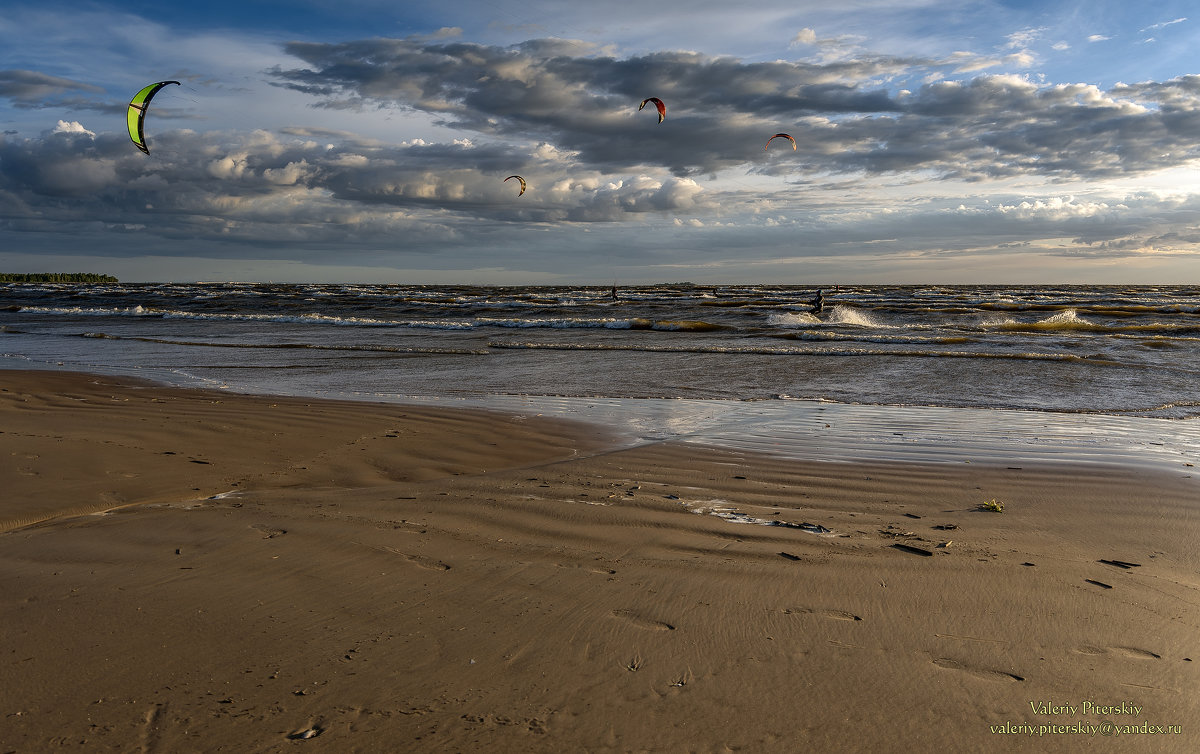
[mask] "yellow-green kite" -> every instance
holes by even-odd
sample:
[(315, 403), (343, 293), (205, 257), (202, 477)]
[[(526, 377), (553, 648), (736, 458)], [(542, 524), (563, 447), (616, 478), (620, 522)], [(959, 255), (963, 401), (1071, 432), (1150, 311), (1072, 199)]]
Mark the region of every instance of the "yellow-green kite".
[(149, 154), (149, 150), (145, 140), (144, 131), (144, 122), (147, 109), (151, 100), (158, 91), (165, 86), (171, 84), (180, 85), (179, 81), (163, 81), (146, 86), (137, 93), (130, 102), (127, 113), (128, 132), (134, 144), (145, 154)]

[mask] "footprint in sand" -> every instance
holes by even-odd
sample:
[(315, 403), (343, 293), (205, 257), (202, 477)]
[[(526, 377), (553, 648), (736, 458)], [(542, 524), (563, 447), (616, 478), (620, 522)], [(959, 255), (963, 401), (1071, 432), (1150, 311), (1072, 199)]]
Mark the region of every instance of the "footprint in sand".
[(163, 720), (165, 713), (166, 703), (160, 703), (149, 709), (144, 716), (144, 723), (142, 729), (142, 740), (140, 749), (143, 754), (154, 751), (158, 748), (158, 739), (163, 727)]
[(781, 611), (784, 614), (811, 614), (830, 619), (845, 621), (862, 621), (861, 617), (846, 611), (819, 608), (803, 607), (786, 608)]
[(1001, 681), (1024, 681), (1025, 677), (1003, 671), (972, 667), (948, 658), (933, 659), (934, 664), (944, 668), (961, 671), (986, 680)]
[(629, 622), (636, 627), (645, 629), (660, 631), (675, 630), (675, 626), (668, 623), (647, 618), (631, 610), (625, 609), (611, 611), (612, 617), (620, 618)]
[(430, 557), (405, 553), (397, 549), (384, 545), (377, 545), (354, 542), (354, 543), (377, 551), (399, 556), (405, 559), (413, 564), (425, 569), (439, 571), (447, 571), (451, 569), (450, 565)]
[(265, 524), (252, 524), (248, 527), (259, 532), (266, 538), (270, 539), (287, 533), (288, 530), (271, 527)]
[(1129, 658), (1149, 660), (1154, 659), (1161, 659), (1161, 655), (1148, 650), (1132, 647), (1119, 646), (1107, 648), (1099, 647), (1088, 645), (1084, 645), (1075, 649), (1076, 652), (1089, 655), (1100, 655), (1107, 654), (1111, 651)]
[(445, 563), (425, 556), (397, 553), (400, 554), (410, 562), (417, 566), (428, 570), (441, 571), (446, 571), (450, 570), (451, 566)]
[(1111, 648), (1115, 651), (1127, 657), (1138, 659), (1161, 659), (1161, 655), (1148, 650), (1132, 647), (1125, 647), (1119, 646)]
[(290, 740), (307, 740), (319, 736), (325, 729), (319, 725), (314, 725), (295, 731), (285, 737)]

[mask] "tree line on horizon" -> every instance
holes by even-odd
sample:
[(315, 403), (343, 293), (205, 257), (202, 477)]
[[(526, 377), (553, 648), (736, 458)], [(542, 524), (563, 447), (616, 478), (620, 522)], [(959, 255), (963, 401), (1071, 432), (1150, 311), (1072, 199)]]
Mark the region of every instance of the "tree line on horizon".
[(69, 283), (74, 282), (97, 283), (116, 283), (120, 281), (114, 276), (95, 273), (0, 273), (0, 282), (14, 282), (18, 283), (39, 282), (50, 282), (54, 283), (63, 282)]

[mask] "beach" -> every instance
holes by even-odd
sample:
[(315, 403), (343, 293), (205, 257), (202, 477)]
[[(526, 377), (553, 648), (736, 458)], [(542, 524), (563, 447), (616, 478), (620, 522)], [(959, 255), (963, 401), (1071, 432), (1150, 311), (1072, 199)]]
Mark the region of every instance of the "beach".
[(806, 461), (675, 441), (629, 444), (596, 424), (473, 409), (325, 400), (185, 389), (126, 378), (69, 372), (2, 370), (0, 374), (0, 604), (7, 643), (0, 664), (0, 749), (107, 751), (899, 751), (918, 746), (963, 751), (1193, 751), (1200, 722), (1195, 696), (1200, 658), (1200, 556), (1195, 549), (1197, 483), (1187, 466), (1175, 470), (1068, 463), (1007, 465)]

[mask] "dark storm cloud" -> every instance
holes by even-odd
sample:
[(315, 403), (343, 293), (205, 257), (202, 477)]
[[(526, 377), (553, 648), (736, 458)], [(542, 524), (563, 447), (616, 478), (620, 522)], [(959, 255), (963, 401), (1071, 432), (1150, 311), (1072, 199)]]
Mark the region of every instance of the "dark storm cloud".
[[(509, 47), (409, 39), (375, 39), (340, 44), (292, 43), (285, 49), (308, 66), (271, 72), (278, 85), (310, 94), (326, 106), (412, 108), (467, 132), (548, 142), (577, 154), (581, 166), (602, 171), (622, 171), (653, 165), (683, 176), (748, 165), (767, 172), (791, 170), (881, 173), (913, 171), (968, 180), (1031, 174), (1065, 179), (1117, 176), (1177, 165), (1200, 155), (1194, 136), (1200, 123), (1200, 76), (1114, 87), (1110, 92), (1081, 84), (1041, 85), (1014, 75), (978, 75), (962, 81), (939, 80), (905, 89), (911, 79), (937, 78), (972, 68), (960, 53), (944, 60), (862, 55), (853, 60), (824, 63), (782, 61), (754, 63), (678, 50), (617, 59), (579, 41), (536, 40)], [(764, 139), (778, 130), (792, 133), (801, 148), (794, 154), (763, 154)], [(668, 103), (667, 121), (658, 125), (653, 113), (633, 111), (646, 96), (658, 96)]]

